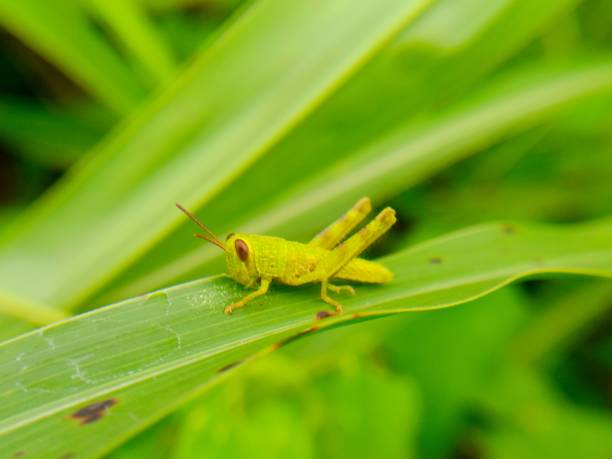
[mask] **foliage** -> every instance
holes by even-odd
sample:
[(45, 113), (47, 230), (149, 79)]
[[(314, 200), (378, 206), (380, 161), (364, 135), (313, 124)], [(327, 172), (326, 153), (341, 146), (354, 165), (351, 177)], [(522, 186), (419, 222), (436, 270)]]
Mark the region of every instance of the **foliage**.
[[(612, 102), (611, 8), (606, 0), (383, 0), (307, 2), (206, 0), (70, 0), (6, 2), (0, 2), (2, 72), (0, 76), (0, 329), (0, 455), (10, 457), (245, 457), (372, 457), (603, 457), (612, 453), (612, 420), (607, 413), (611, 339), (609, 321), (612, 263), (612, 146), (609, 107)], [(245, 292), (219, 273), (224, 269), (217, 249), (190, 238), (193, 228), (173, 206), (177, 200), (200, 215), (216, 232), (253, 231), (305, 241), (364, 194), (398, 210), (399, 223), (391, 234), (370, 251), (397, 274), (389, 286), (357, 287), (357, 296), (342, 299), (348, 314), (315, 320), (320, 304), (314, 287), (294, 289), (279, 286), (229, 319), (221, 308)], [(458, 308), (398, 315), (460, 304)]]

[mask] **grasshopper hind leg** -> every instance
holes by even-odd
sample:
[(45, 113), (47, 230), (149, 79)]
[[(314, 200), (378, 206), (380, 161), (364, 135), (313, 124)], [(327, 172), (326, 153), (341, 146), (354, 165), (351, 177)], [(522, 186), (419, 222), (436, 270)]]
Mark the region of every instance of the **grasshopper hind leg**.
[(357, 202), (350, 210), (322, 231), (309, 242), (310, 245), (331, 250), (342, 240), (348, 235), (353, 228), (360, 223), (371, 210), (371, 203), (369, 198), (365, 197)]
[[(327, 260), (328, 266), (327, 272), (329, 277), (321, 281), (321, 298), (327, 303), (335, 307), (337, 314), (343, 311), (341, 304), (328, 295), (328, 289), (338, 293), (344, 290), (354, 293), (354, 288), (347, 286), (334, 286), (329, 284), (328, 280), (335, 275), (346, 265), (383, 234), (395, 223), (396, 219), (394, 209), (387, 208), (382, 211), (370, 222), (357, 233), (352, 236), (330, 252), (330, 258)], [(368, 281), (369, 279), (367, 275), (363, 280)], [(361, 267), (363, 268), (366, 262), (362, 262)], [(368, 263), (367, 267), (372, 267)]]

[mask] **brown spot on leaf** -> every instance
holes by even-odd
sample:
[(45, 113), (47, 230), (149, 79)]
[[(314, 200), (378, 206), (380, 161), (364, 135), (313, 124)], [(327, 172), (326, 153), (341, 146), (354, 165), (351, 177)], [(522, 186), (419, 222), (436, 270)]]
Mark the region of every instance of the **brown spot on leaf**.
[(99, 402), (93, 403), (84, 407), (73, 413), (70, 417), (80, 422), (81, 425), (89, 424), (97, 421), (107, 414), (108, 409), (113, 406), (117, 403), (117, 399), (109, 399)]
[(239, 360), (226, 365), (218, 370), (217, 373), (222, 373), (230, 370), (236, 367), (242, 363), (243, 361), (241, 360)]
[(438, 256), (434, 256), (434, 257), (429, 258), (429, 263), (434, 264), (440, 264), (444, 261), (443, 260), (442, 258)]
[(16, 451), (13, 455), (14, 458), (18, 458), (22, 457), (26, 454), (25, 451), (21, 450), (20, 451)]
[(73, 453), (67, 453), (57, 458), (60, 459), (73, 459), (75, 456), (75, 454)]
[(318, 312), (317, 311), (316, 318), (318, 320), (324, 319), (334, 315), (332, 312), (323, 310)]
[(502, 227), (502, 231), (506, 234), (515, 234), (516, 232), (516, 228), (514, 225), (510, 224), (503, 224)]

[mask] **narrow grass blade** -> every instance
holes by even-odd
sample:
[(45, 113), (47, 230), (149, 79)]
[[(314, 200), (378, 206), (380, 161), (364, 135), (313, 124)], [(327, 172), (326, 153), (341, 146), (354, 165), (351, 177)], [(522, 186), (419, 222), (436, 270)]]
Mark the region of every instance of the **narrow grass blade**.
[(100, 101), (122, 115), (132, 109), (145, 93), (144, 87), (120, 57), (93, 27), (80, 7), (69, 0), (58, 0), (51, 2), (32, 0), (0, 1), (0, 24), (56, 66)]

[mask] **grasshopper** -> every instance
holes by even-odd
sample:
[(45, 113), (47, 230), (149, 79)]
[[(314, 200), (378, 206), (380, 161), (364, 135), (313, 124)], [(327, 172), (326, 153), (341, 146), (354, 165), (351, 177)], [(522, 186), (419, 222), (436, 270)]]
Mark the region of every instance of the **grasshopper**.
[(234, 310), (241, 308), (253, 299), (266, 294), (273, 280), (288, 285), (298, 285), (317, 282), (321, 283), (321, 299), (335, 308), (337, 314), (342, 312), (342, 305), (328, 295), (328, 290), (338, 293), (344, 291), (354, 294), (354, 288), (348, 285), (337, 286), (330, 283), (330, 279), (338, 279), (368, 283), (385, 283), (392, 279), (393, 273), (381, 264), (357, 257), (362, 252), (389, 229), (396, 221), (394, 209), (388, 207), (383, 210), (363, 228), (346, 240), (342, 241), (371, 210), (371, 200), (364, 196), (349, 211), (318, 234), (307, 244), (287, 240), (277, 237), (249, 234), (229, 233), (224, 243), (209, 229), (193, 215), (179, 204), (175, 205), (206, 232), (193, 235), (215, 245), (225, 252), (227, 268), (231, 277), (239, 283), (256, 290), (238, 301), (225, 307), (224, 314), (232, 314)]

